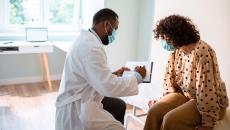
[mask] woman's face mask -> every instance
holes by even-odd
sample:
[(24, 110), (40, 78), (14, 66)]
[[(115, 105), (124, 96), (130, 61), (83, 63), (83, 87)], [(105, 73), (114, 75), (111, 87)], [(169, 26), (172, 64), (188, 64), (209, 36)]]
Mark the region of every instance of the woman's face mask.
[(175, 49), (175, 48), (172, 44), (168, 43), (164, 40), (162, 40), (161, 43), (162, 46), (165, 50), (170, 51), (174, 51)]

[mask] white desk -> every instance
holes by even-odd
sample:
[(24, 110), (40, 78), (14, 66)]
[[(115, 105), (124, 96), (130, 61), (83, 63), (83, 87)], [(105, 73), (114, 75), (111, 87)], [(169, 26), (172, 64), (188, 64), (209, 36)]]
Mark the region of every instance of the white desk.
[[(53, 44), (50, 42), (33, 42), (17, 41), (10, 42), (6, 41), (0, 41), (0, 54), (15, 54), (32, 53), (44, 53), (42, 52), (48, 53), (53, 52)], [(6, 44), (3, 43), (8, 43)]]
[[(54, 46), (66, 53), (69, 49), (72, 44), (72, 42), (61, 41), (55, 42), (34, 42), (16, 41), (11, 42), (7, 41), (0, 41), (0, 54), (24, 54), (39, 53), (40, 55), (40, 59), (42, 74), (43, 81), (46, 81), (47, 79), (49, 90), (53, 90), (52, 85), (50, 73), (49, 68), (47, 54), (45, 53), (51, 53), (53, 52), (53, 48)], [(6, 43), (8, 44), (3, 44)]]
[(51, 81), (49, 68), (47, 54), (45, 53), (49, 53), (53, 52), (53, 44), (49, 42), (34, 42), (16, 41), (11, 42), (5, 41), (0, 41), (0, 54), (22, 54), (35, 53), (39, 53), (40, 55), (40, 59), (42, 74), (43, 81), (46, 81), (47, 79), (49, 90), (53, 90)]
[(63, 51), (66, 52), (68, 51), (72, 44), (72, 42), (53, 42), (53, 45)]

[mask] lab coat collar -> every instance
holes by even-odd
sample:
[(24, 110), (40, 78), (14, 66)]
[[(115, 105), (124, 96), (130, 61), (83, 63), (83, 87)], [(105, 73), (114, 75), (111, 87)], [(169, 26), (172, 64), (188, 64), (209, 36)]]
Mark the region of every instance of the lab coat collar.
[(94, 34), (101, 43), (102, 43), (101, 39), (100, 38), (96, 32), (91, 28), (90, 27), (89, 31)]

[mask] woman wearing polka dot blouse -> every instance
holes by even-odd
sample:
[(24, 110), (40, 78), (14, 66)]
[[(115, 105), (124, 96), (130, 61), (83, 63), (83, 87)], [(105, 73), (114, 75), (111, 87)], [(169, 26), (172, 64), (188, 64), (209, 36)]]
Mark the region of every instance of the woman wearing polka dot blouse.
[(169, 60), (166, 69), (163, 88), (164, 92), (162, 98), (158, 100), (153, 100), (148, 103), (150, 108), (147, 117), (144, 129), (145, 130), (212, 130), (215, 124), (215, 122), (222, 119), (225, 113), (226, 108), (228, 105), (228, 101), (225, 84), (221, 79), (217, 62), (215, 51), (205, 42), (200, 39), (200, 36), (198, 31), (189, 18), (178, 15), (171, 15), (159, 21), (155, 30), (154, 31), (156, 39), (161, 39), (163, 47), (167, 50), (172, 52), (169, 57)]

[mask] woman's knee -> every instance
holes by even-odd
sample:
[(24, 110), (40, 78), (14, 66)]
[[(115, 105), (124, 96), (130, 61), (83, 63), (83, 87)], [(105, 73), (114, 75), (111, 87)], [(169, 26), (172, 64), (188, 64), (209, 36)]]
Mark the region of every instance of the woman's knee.
[(165, 113), (169, 112), (166, 110), (170, 107), (168, 105), (162, 102), (158, 102), (156, 103), (149, 109), (148, 113), (147, 118), (149, 118), (153, 120), (153, 119), (162, 120), (162, 119), (165, 114)]
[(149, 110), (147, 116), (144, 128), (144, 130), (156, 130), (160, 128), (160, 124), (162, 117), (160, 117), (160, 113), (159, 115), (161, 108), (158, 106), (160, 105), (154, 104)]
[(161, 110), (161, 109), (157, 103), (155, 104), (150, 108), (148, 112), (148, 116), (157, 117), (159, 114)]
[(179, 121), (177, 117), (174, 113), (170, 112), (169, 112), (166, 114), (165, 115), (163, 118), (162, 125), (161, 124), (162, 130), (170, 130), (174, 129), (174, 127), (178, 125), (178, 121)]

